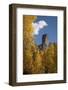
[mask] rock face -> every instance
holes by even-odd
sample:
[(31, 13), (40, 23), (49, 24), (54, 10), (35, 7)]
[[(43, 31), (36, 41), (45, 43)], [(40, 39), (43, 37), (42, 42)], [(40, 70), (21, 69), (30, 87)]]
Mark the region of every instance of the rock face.
[(46, 35), (45, 33), (42, 37), (42, 44), (38, 46), (40, 50), (43, 50), (47, 48), (49, 44), (48, 39), (47, 33)]

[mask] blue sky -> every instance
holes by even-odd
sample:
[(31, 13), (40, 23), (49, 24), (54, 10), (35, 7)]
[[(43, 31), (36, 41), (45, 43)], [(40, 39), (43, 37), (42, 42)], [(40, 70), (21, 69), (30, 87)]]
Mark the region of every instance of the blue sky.
[(39, 30), (39, 34), (37, 35), (35, 35), (35, 43), (38, 45), (42, 43), (42, 36), (43, 34), (47, 34), (48, 36), (48, 38), (49, 42), (53, 42), (57, 43), (57, 17), (55, 16), (37, 16), (37, 18), (34, 23), (36, 23), (42, 20), (44, 20), (48, 25), (45, 27)]

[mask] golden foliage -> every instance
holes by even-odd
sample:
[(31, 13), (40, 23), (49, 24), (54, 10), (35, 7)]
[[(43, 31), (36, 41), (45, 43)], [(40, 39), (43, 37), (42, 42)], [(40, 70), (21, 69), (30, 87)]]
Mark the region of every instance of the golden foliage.
[(43, 68), (44, 70), (42, 63), (42, 58), (38, 49), (34, 54), (36, 54), (34, 56), (34, 60), (33, 64), (32, 73), (36, 74), (39, 73), (43, 73), (44, 72)]
[(24, 34), (23, 35), (24, 39), (23, 44), (24, 44), (24, 48), (23, 53), (24, 53), (23, 60), (23, 70), (24, 72), (22, 73), (27, 74), (33, 74), (48, 73), (53, 73), (57, 72), (57, 45), (53, 43), (49, 45), (49, 47), (43, 50), (39, 50), (38, 46), (36, 46), (34, 42), (34, 38), (32, 34), (33, 30), (32, 23), (36, 18), (36, 16), (29, 16), (25, 15), (24, 17), (23, 15), (23, 19), (24, 25), (23, 24), (24, 30)]
[(37, 17), (33, 16), (23, 16), (23, 18), (24, 26), (23, 24), (24, 30), (24, 34), (23, 35), (24, 39), (24, 43), (23, 41), (24, 45), (24, 51), (23, 49), (24, 53), (24, 59), (23, 64), (24, 62), (23, 66), (25, 74), (26, 73), (32, 73), (32, 65), (33, 61), (32, 58), (32, 54), (35, 49), (34, 50), (35, 46), (33, 40), (32, 31), (33, 33), (32, 23), (35, 19)]
[(46, 49), (44, 54), (45, 64), (45, 72), (52, 73), (53, 73), (57, 72), (57, 46), (55, 44), (51, 44), (47, 49), (47, 51)]

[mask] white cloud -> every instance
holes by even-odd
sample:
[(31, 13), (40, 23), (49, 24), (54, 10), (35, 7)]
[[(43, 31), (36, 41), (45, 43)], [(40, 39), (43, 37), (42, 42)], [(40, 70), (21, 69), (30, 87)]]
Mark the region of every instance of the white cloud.
[(40, 21), (33, 23), (32, 24), (32, 25), (34, 29), (33, 35), (34, 33), (34, 35), (38, 35), (39, 34), (39, 30), (40, 30), (47, 26), (48, 25), (44, 20), (40, 20)]

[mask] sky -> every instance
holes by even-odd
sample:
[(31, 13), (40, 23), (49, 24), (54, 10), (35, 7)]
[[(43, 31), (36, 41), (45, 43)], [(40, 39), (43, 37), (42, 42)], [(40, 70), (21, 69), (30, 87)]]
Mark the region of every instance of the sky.
[(45, 34), (47, 34), (49, 42), (50, 42), (54, 43), (53, 42), (57, 43), (57, 16), (37, 16), (37, 19), (33, 22), (34, 30), (35, 30), (34, 33), (34, 39), (36, 44), (38, 45), (42, 44), (42, 36)]

